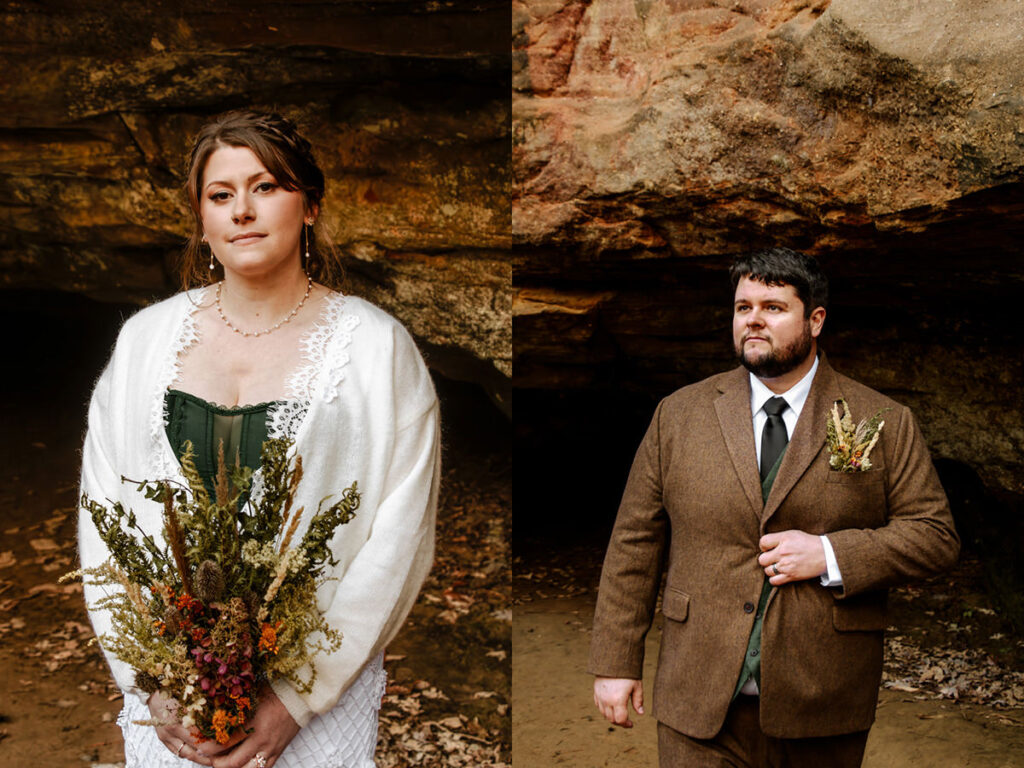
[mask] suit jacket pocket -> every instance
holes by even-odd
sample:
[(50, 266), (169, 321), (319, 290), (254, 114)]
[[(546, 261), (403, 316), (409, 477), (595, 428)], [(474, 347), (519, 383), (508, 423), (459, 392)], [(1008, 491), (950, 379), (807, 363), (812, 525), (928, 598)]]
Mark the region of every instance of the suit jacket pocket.
[(836, 602), (833, 606), (832, 613), (833, 625), (836, 630), (841, 632), (854, 631), (883, 631), (887, 626), (887, 613), (884, 600), (875, 598), (870, 601), (846, 601)]
[(884, 476), (885, 468), (880, 466), (876, 466), (871, 469), (866, 471), (848, 472), (844, 472), (828, 469), (826, 476), (826, 482), (850, 486), (869, 485), (883, 482)]
[(686, 621), (688, 614), (688, 607), (690, 598), (688, 594), (674, 588), (666, 586), (665, 592), (663, 598), (662, 611), (665, 617), (677, 621)]

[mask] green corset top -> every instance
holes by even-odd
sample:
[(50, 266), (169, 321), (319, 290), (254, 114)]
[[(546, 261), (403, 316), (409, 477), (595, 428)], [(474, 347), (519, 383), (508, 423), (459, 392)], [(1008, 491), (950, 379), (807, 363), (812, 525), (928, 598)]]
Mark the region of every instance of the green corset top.
[(210, 494), (214, 493), (219, 447), (223, 443), (225, 460), (230, 465), (237, 457), (241, 465), (255, 470), (260, 466), (262, 445), (267, 438), (267, 411), (273, 402), (233, 407), (226, 407), (211, 403), (186, 392), (170, 389), (165, 394), (167, 421), (165, 429), (169, 442), (179, 460), (184, 453), (184, 441), (191, 441), (195, 465)]

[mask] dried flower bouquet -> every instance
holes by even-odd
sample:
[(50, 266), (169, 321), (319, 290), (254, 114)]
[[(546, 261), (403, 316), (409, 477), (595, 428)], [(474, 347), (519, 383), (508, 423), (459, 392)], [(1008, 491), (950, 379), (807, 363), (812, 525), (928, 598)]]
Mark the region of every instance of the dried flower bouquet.
[[(87, 578), (91, 584), (120, 586), (92, 606), (111, 611), (113, 631), (99, 638), (105, 647), (134, 669), (136, 686), (148, 693), (158, 692), (177, 701), (179, 719), (201, 739), (226, 743), (245, 726), (254, 709), (259, 686), (270, 680), (287, 679), (301, 692), (309, 692), (315, 679), (314, 654), (338, 649), (342, 635), (328, 625), (317, 607), (316, 590), (325, 579), (326, 564), (335, 565), (328, 544), (338, 526), (351, 521), (360, 499), (355, 482), (328, 507), (323, 499), (300, 543), (291, 544), (304, 509), (291, 509), (302, 475), (301, 457), (290, 453), (291, 441), (269, 439), (262, 448), (262, 491), (251, 496), (252, 470), (236, 465), (228, 470), (221, 450), (212, 498), (194, 464), (190, 443), (180, 461), (187, 486), (142, 480), (137, 487), (147, 498), (163, 505), (163, 545), (140, 527), (135, 514), (118, 503), (108, 507), (85, 496), (81, 500), (112, 556), (105, 564), (67, 575)], [(304, 679), (299, 670), (311, 670)]]

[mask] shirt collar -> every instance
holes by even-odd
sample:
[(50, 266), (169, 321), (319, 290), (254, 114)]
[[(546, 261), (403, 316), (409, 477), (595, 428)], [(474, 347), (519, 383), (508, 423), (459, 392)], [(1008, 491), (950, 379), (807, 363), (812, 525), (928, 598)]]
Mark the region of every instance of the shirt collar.
[[(804, 377), (788, 390), (778, 395), (785, 399), (788, 406), (798, 417), (808, 397), (813, 379), (818, 367), (818, 359), (816, 355), (811, 368)], [(751, 413), (756, 414), (763, 406), (767, 400), (777, 395), (751, 373), (749, 374), (751, 390)]]

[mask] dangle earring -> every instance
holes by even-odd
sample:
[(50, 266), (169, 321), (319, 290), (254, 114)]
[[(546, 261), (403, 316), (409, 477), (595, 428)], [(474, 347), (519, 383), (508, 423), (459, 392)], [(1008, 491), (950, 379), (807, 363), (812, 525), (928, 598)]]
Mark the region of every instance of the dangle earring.
[(308, 271), (310, 255), (309, 250), (309, 230), (312, 226), (313, 222), (308, 220), (304, 222), (303, 237), (304, 235), (304, 270)]
[[(212, 272), (215, 268), (214, 256), (213, 253), (212, 246), (208, 246), (210, 247), (210, 259), (209, 268)], [(209, 244), (205, 234), (201, 237), (201, 242)]]

